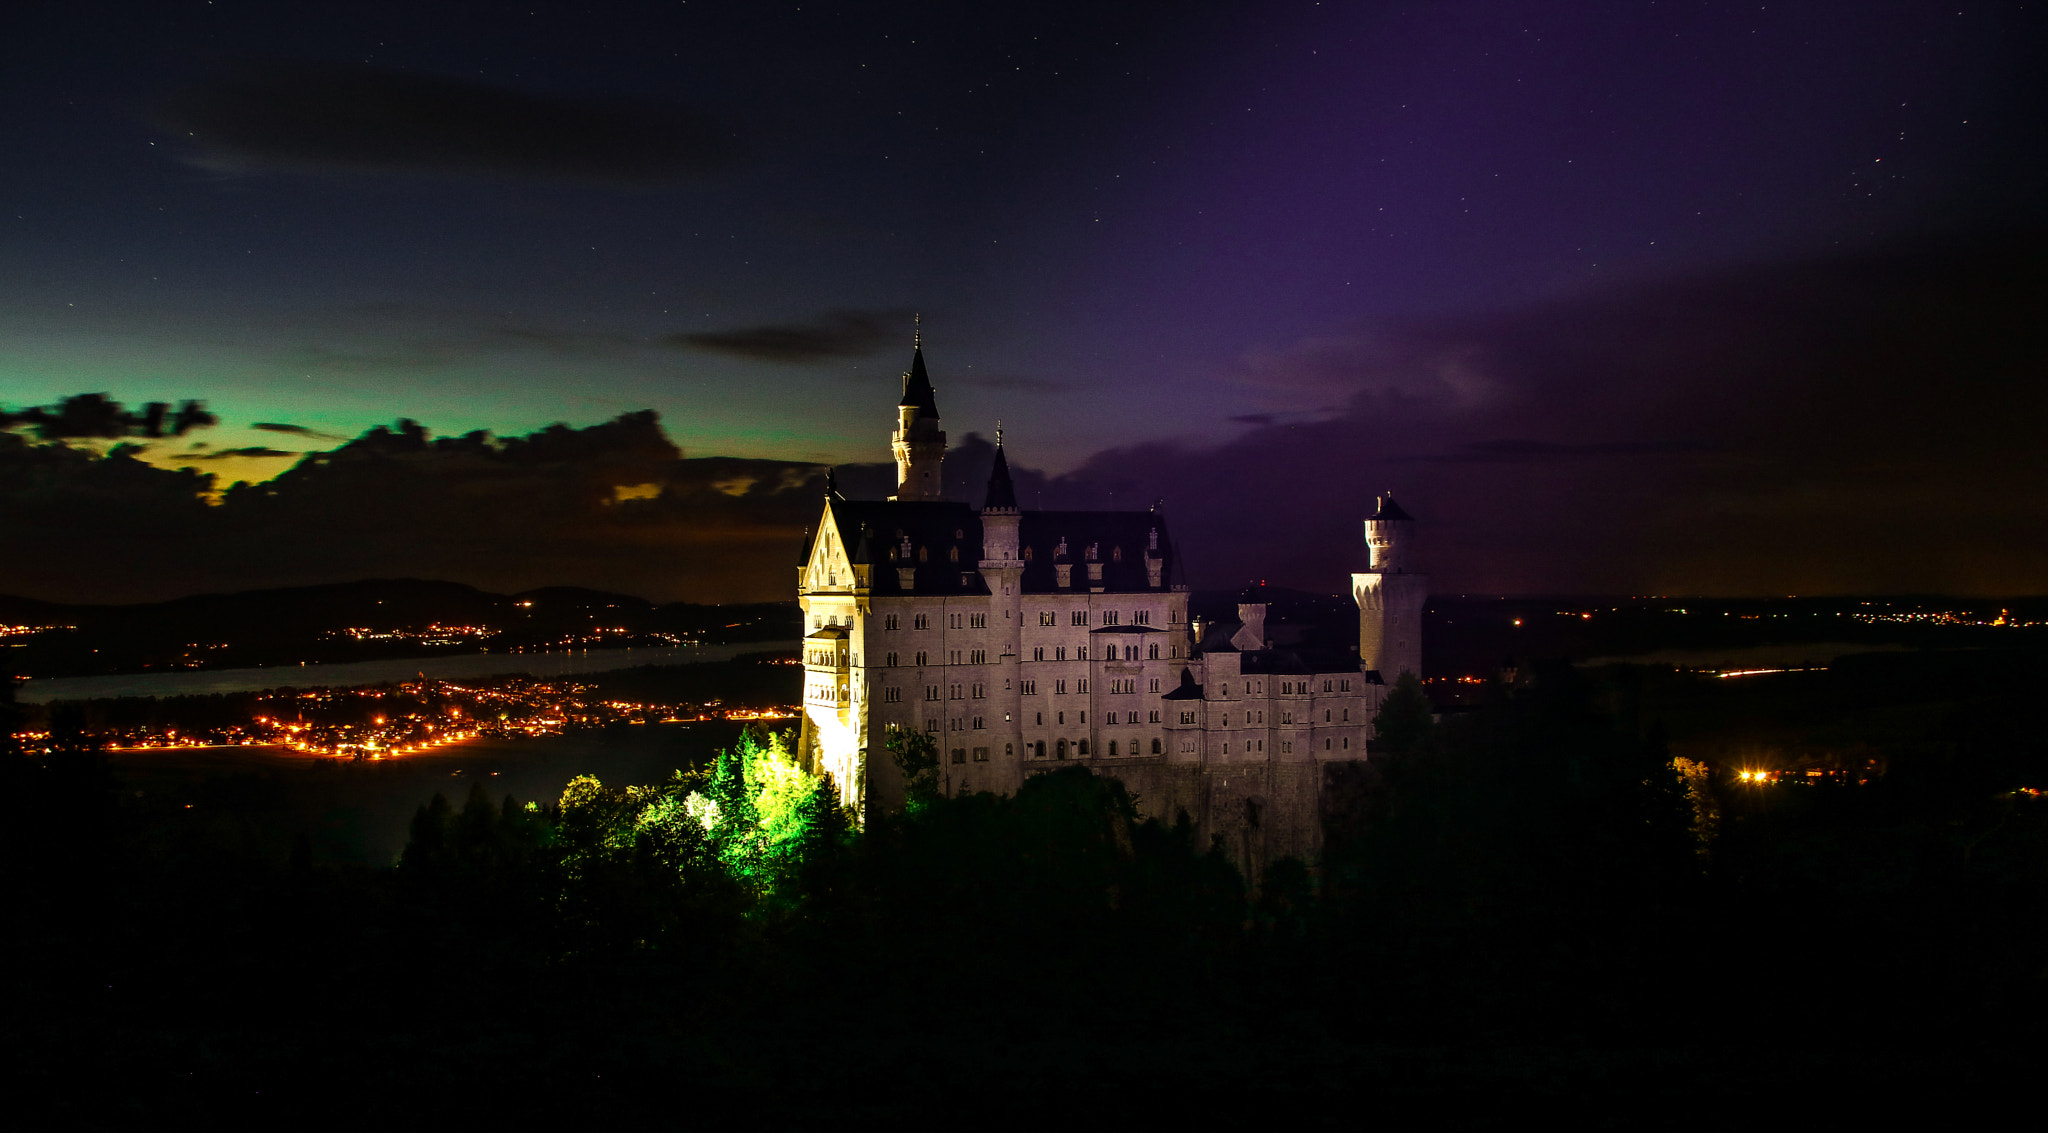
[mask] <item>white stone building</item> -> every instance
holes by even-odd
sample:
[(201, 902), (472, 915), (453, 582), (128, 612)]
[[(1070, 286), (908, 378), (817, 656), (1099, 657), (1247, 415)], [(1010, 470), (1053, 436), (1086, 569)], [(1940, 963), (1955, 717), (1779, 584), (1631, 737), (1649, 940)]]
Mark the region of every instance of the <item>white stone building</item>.
[[(1321, 762), (1364, 759), (1372, 717), (1395, 674), (1418, 667), (1425, 579), (1404, 570), (1411, 520), (1387, 498), (1367, 527), (1372, 569), (1352, 577), (1360, 618), (1359, 650), (1276, 646), (1266, 633), (1265, 605), (1241, 604), (1237, 622), (1194, 626), (1165, 517), (1155, 511), (1028, 511), (1019, 509), (1000, 438), (982, 509), (940, 498), (945, 440), (920, 344), (904, 381), (893, 442), (899, 494), (886, 501), (845, 500), (831, 484), (799, 572), (798, 591), (806, 632), (803, 749), (807, 759), (833, 774), (848, 802), (880, 809), (899, 804), (903, 785), (883, 743), (888, 726), (925, 731), (938, 741), (942, 790), (1012, 792), (1032, 773), (1079, 762), (1127, 781), (1148, 810), (1171, 822), (1178, 807), (1220, 836), (1234, 819), (1209, 813), (1239, 805), (1254, 827), (1274, 792), (1315, 799)], [(1299, 837), (1283, 837), (1282, 852), (1307, 852)]]

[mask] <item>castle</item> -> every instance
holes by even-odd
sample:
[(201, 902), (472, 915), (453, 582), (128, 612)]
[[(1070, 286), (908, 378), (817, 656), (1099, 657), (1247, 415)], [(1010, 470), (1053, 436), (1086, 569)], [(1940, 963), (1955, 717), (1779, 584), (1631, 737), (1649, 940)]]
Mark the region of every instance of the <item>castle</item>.
[(1371, 722), (1394, 677), (1420, 668), (1421, 618), (1427, 579), (1408, 570), (1413, 520), (1386, 496), (1365, 525), (1371, 566), (1351, 578), (1360, 626), (1356, 650), (1275, 643), (1261, 603), (1239, 604), (1237, 621), (1194, 623), (1165, 517), (1158, 512), (1021, 510), (999, 436), (982, 509), (941, 498), (946, 440), (919, 339), (903, 383), (893, 438), (898, 494), (885, 501), (846, 500), (828, 477), (823, 510), (799, 567), (798, 594), (804, 620), (804, 714), (799, 744), (807, 763), (834, 776), (846, 801), (871, 813), (901, 804), (904, 784), (884, 745), (889, 726), (922, 731), (936, 739), (942, 792), (1015, 791), (1032, 774), (1077, 762), (1126, 782), (1145, 813), (1173, 822), (1184, 810), (1204, 835), (1221, 837), (1248, 870), (1281, 855), (1311, 856), (1319, 846), (1317, 811), (1326, 764), (1364, 760)]

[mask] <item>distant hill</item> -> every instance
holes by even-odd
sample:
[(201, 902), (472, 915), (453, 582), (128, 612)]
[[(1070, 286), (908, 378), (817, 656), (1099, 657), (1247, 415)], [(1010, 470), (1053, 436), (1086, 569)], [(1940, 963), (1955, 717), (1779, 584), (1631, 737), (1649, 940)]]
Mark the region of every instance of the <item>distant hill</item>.
[(722, 605), (656, 604), (634, 596), (558, 586), (504, 596), (457, 583), (415, 579), (378, 579), (340, 584), (190, 596), (162, 602), (122, 605), (65, 604), (0, 595), (0, 639), (9, 675), (44, 677), (351, 660), (558, 648), (784, 640), (799, 636), (800, 617), (795, 602)]

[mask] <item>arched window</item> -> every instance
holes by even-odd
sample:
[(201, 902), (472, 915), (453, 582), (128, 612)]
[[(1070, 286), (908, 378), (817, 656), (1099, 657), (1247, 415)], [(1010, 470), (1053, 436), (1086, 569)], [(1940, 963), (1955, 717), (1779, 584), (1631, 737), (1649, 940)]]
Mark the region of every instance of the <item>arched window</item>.
[(918, 562), (924, 562), (928, 561), (928, 549), (924, 547), (919, 547), (917, 551)]
[(1108, 756), (1115, 757), (1118, 753), (1118, 742), (1112, 739), (1109, 743)]
[(1028, 562), (1033, 560), (1033, 550), (1028, 546), (1023, 549), (1022, 559)]
[(949, 560), (956, 563), (959, 561), (959, 550), (957, 545), (949, 549)]
[(1085, 739), (1077, 741), (1078, 752), (1078, 756), (1083, 757), (1087, 757), (1089, 753), (1089, 741)]
[(1067, 758), (1067, 740), (1061, 739), (1055, 743), (1055, 759), (1063, 760)]
[(1161, 740), (1156, 737), (1151, 740), (1151, 754), (1157, 755), (1162, 753)]

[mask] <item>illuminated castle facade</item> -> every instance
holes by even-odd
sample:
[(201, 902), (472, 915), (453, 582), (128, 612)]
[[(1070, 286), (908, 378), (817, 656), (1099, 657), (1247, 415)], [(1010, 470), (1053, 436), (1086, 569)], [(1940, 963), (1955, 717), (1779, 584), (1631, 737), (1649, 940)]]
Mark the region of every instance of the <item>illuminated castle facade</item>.
[[(1167, 522), (1158, 511), (1045, 511), (1020, 509), (1000, 439), (981, 509), (941, 498), (946, 440), (920, 342), (905, 376), (892, 440), (899, 490), (887, 501), (842, 498), (828, 477), (827, 498), (799, 569), (798, 592), (805, 628), (803, 749), (807, 762), (834, 775), (848, 804), (883, 809), (900, 803), (903, 785), (883, 742), (890, 726), (925, 732), (937, 741), (943, 792), (1015, 791), (1030, 774), (1078, 762), (1127, 781), (1145, 810), (1171, 822), (1182, 809), (1211, 832), (1229, 837), (1248, 820), (1254, 829), (1314, 801), (1323, 762), (1361, 760), (1379, 701), (1399, 671), (1418, 670), (1425, 578), (1407, 571), (1412, 520), (1387, 498), (1366, 526), (1371, 568), (1351, 579), (1360, 617), (1357, 649), (1276, 645), (1267, 632), (1264, 604), (1240, 604), (1236, 622), (1194, 624)], [(1277, 852), (1312, 852), (1283, 833)]]

